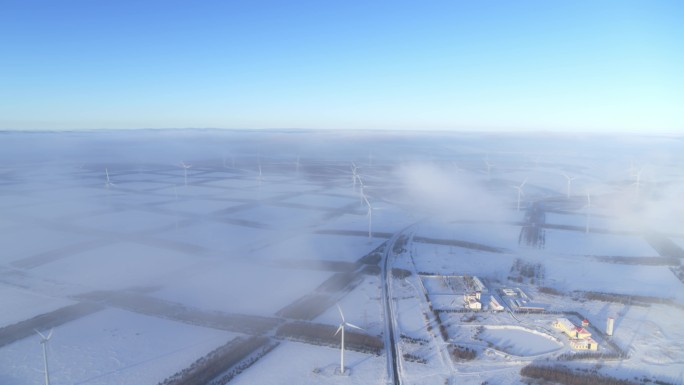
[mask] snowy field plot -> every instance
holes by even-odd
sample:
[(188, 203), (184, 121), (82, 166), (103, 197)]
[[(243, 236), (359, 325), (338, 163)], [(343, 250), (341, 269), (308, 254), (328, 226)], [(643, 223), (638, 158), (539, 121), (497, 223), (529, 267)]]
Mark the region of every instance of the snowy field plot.
[(216, 310), (228, 313), (236, 313), (271, 316), (278, 310), (313, 290), (333, 273), (323, 271), (286, 269), (235, 261), (229, 261), (218, 264), (209, 263), (192, 269), (182, 270), (165, 278), (172, 284), (154, 293), (153, 296), (207, 310)]
[[(97, 201), (97, 195), (82, 189), (62, 191), (57, 192), (62, 196), (58, 198), (51, 196), (44, 196), (39, 203), (25, 206), (13, 206), (3, 210), (5, 215), (9, 215), (16, 214), (20, 217), (27, 217), (53, 220), (57, 219), (66, 218), (77, 217), (108, 209), (108, 208)], [(10, 200), (4, 199), (13, 202), (14, 198)]]
[(412, 245), (415, 264), (417, 271), (421, 271), (433, 273), (438, 272), (445, 275), (463, 275), (493, 277), (499, 279), (505, 279), (516, 256), (509, 254), (486, 252), (454, 247), (452, 251), (449, 246), (436, 245), (414, 242)]
[[(372, 217), (372, 232), (395, 232), (419, 220), (410, 216), (393, 206), (383, 203), (379, 203), (369, 200), (373, 208)], [(367, 214), (368, 206), (359, 202), (358, 208), (351, 208), (353, 214), (348, 211), (344, 214), (326, 223), (317, 227), (322, 230), (337, 230), (368, 231), (368, 218)]]
[(432, 337), (426, 329), (427, 326), (421, 303), (419, 298), (413, 298), (407, 295), (406, 297), (396, 301), (395, 310), (397, 314), (399, 328), (402, 333), (411, 337), (416, 338), (432, 339)]
[(466, 287), (462, 276), (421, 276), (424, 285), (430, 295), (449, 295), (462, 294), (466, 292)]
[(8, 263), (52, 251), (60, 248), (94, 240), (94, 238), (89, 236), (78, 234), (68, 233), (36, 226), (23, 225), (0, 232), (0, 240), (3, 250), (0, 254), (0, 262), (4, 263)]
[(666, 266), (619, 265), (599, 262), (586, 259), (579, 260), (568, 258), (557, 258), (553, 263), (546, 261), (546, 279), (548, 283), (566, 290), (572, 290), (595, 291), (636, 295), (641, 295), (661, 297), (673, 297), (680, 300), (684, 297), (684, 292), (682, 284)]
[(155, 229), (173, 224), (173, 217), (168, 215), (163, 215), (135, 210), (126, 210), (118, 212), (92, 216), (74, 221), (77, 225), (98, 230), (119, 233), (124, 233), (131, 234)]
[(324, 212), (316, 210), (310, 210), (295, 208), (290, 208), (267, 205), (261, 205), (254, 207), (228, 214), (226, 218), (257, 222), (263, 224), (269, 228), (285, 230), (294, 230), (309, 227), (320, 222)]
[[(194, 189), (198, 189), (204, 193), (209, 194), (213, 194), (219, 196), (227, 196), (237, 199), (251, 199), (255, 198), (255, 192), (268, 192), (276, 194), (282, 193), (284, 188), (277, 184), (273, 184), (272, 181), (262, 180), (261, 185), (257, 179), (258, 173), (257, 176), (251, 175), (237, 175), (219, 176), (214, 179), (204, 182), (200, 185), (190, 186), (191, 191)], [(309, 186), (303, 186), (298, 183), (294, 192), (306, 191), (312, 188)], [(268, 195), (263, 196), (268, 198)]]
[[(58, 385), (65, 384), (120, 385), (139, 384), (155, 384), (179, 370), (188, 366), (198, 358), (235, 337), (235, 333), (203, 328), (117, 310), (105, 310), (56, 328), (49, 343), (49, 356), (51, 383)], [(43, 383), (43, 361), (40, 340), (37, 336), (19, 341), (0, 349), (0, 379), (3, 385), (22, 385)]]
[(235, 200), (207, 199), (194, 199), (181, 197), (178, 199), (172, 198), (172, 200), (156, 206), (161, 209), (174, 211), (179, 213), (179, 215), (187, 214), (198, 215), (205, 215), (222, 210), (238, 207), (244, 203), (240, 202), (236, 202)]
[(30, 291), (8, 286), (0, 285), (0, 298), (2, 298), (2, 311), (0, 311), (0, 327), (2, 327), (31, 318), (38, 315), (50, 312), (59, 308), (70, 305), (76, 302), (66, 299), (50, 297), (39, 294)]
[(256, 228), (216, 222), (208, 222), (192, 223), (186, 226), (180, 225), (165, 232), (153, 235), (157, 238), (172, 241), (176, 241), (198, 246), (218, 252), (222, 256), (228, 258), (250, 258), (250, 250), (257, 248), (269, 242), (274, 236), (272, 233)]
[(358, 192), (353, 192), (350, 188), (348, 194), (340, 195), (327, 194), (305, 193), (283, 200), (284, 203), (291, 203), (331, 209), (339, 208), (355, 202), (359, 202)]
[[(520, 227), (512, 224), (486, 223), (454, 223), (432, 224), (428, 223), (420, 225), (416, 234), (418, 236), (447, 240), (456, 240), (476, 243), (492, 247), (509, 250), (515, 250), (520, 247), (518, 241), (520, 231)], [(455, 245), (453, 248), (459, 249)]]
[(382, 356), (376, 356), (350, 351), (345, 352), (345, 366), (351, 370), (351, 375), (342, 377), (335, 373), (340, 364), (340, 350), (335, 348), (314, 346), (293, 342), (286, 341), (269, 354), (260, 360), (249, 370), (235, 378), (231, 383), (237, 385), (247, 385), (258, 384), (262, 385), (297, 384), (305, 385), (312, 384), (320, 385), (331, 384), (374, 384), (381, 383), (386, 377), (386, 358)]
[[(373, 335), (381, 335), (384, 329), (384, 319), (382, 315), (383, 309), (382, 307), (380, 283), (378, 277), (374, 276), (367, 276), (354, 290), (343, 297), (338, 304), (342, 308), (346, 321), (356, 325), (364, 329), (366, 333)], [(316, 322), (333, 325), (337, 324), (341, 321), (339, 312), (336, 306), (332, 306), (315, 319)]]
[(620, 346), (627, 346), (631, 357), (619, 367), (614, 367), (611, 371), (620, 376), (620, 369), (636, 372), (645, 371), (669, 376), (674, 379), (684, 377), (684, 329), (681, 325), (681, 320), (684, 315), (684, 311), (669, 306), (659, 305), (653, 305), (649, 307), (630, 306), (616, 314), (616, 325), (613, 338)]
[(116, 175), (109, 175), (112, 181), (116, 180), (117, 190), (131, 190), (137, 193), (143, 193), (151, 190), (153, 191), (158, 189), (159, 187), (166, 186), (170, 183), (166, 181), (156, 179), (159, 178), (155, 175), (150, 176), (148, 180), (131, 180), (131, 175), (126, 175), (117, 177)]
[(301, 233), (293, 233), (293, 234), (279, 239), (270, 244), (265, 244), (263, 248), (256, 249), (251, 254), (251, 260), (257, 260), (265, 262), (281, 262), (289, 260), (309, 260), (355, 262), (379, 246), (383, 240), (374, 239), (369, 243), (368, 237), (360, 236), (355, 236)]
[(157, 278), (172, 272), (181, 271), (197, 262), (195, 258), (187, 254), (171, 250), (151, 247), (134, 243), (123, 242), (87, 250), (38, 267), (32, 270), (33, 274), (48, 278), (58, 278), (63, 281), (80, 286), (85, 290), (108, 289), (123, 289), (134, 286), (149, 284), (154, 285), (166, 282), (158, 282)]
[(588, 234), (579, 232), (555, 230), (546, 229), (546, 240), (543, 251), (553, 255), (583, 255), (606, 256), (653, 256), (658, 254), (642, 237), (622, 235), (590, 233)]

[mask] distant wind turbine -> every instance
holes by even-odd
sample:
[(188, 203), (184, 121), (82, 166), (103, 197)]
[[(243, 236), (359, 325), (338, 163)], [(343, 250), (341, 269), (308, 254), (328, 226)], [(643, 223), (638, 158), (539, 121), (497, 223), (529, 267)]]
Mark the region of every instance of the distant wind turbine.
[(369, 239), (372, 239), (372, 213), (373, 209), (370, 203), (365, 195), (363, 195), (363, 198), (368, 208), (367, 213), (368, 221), (368, 235)]
[(568, 200), (570, 198), (571, 188), (571, 182), (577, 177), (571, 177), (564, 173), (563, 174), (567, 180), (567, 196)]
[(487, 171), (488, 180), (489, 179), (491, 179), (491, 169), (493, 165), (490, 163), (488, 155), (484, 161)]
[(34, 329), (37, 334), (41, 337), (41, 343), (43, 350), (44, 361), (45, 377), (45, 385), (49, 385), (50, 381), (49, 380), (49, 373), (47, 355), (47, 344), (51, 337), (54, 329), (51, 329), (48, 335), (46, 336), (37, 330)]
[(115, 184), (110, 181), (110, 178), (108, 173), (108, 169), (107, 168), (105, 169), (106, 173), (106, 180), (105, 187), (108, 189), (113, 186), (115, 186)]
[(632, 184), (635, 186), (635, 193), (636, 199), (639, 199), (639, 195), (641, 183), (641, 175), (643, 171), (643, 168), (640, 168), (639, 170), (634, 173), (635, 181), (636, 182)]
[(587, 203), (584, 207), (584, 208), (586, 211), (586, 218), (585, 233), (589, 233), (589, 221), (590, 213), (589, 209), (591, 208), (591, 197), (589, 192), (587, 191), (586, 195), (587, 197)]
[(355, 163), (353, 161), (352, 164), (351, 168), (352, 172), (352, 177), (353, 187), (355, 191), (356, 185), (356, 181), (358, 177), (357, 169), (358, 171), (358, 169)]
[(515, 188), (518, 192), (517, 197), (517, 211), (521, 210), (520, 209), (520, 206), (522, 195), (524, 195), (523, 190), (523, 188), (526, 183), (528, 179), (527, 178), (518, 186), (515, 185), (511, 187)]
[(364, 204), (365, 196), (365, 185), (363, 182), (363, 181), (360, 176), (357, 175), (357, 178), (359, 183), (360, 189), (361, 202), (362, 206)]
[(341, 332), (341, 339), (340, 374), (344, 374), (345, 370), (344, 363), (344, 357), (345, 335), (345, 328), (346, 326), (357, 329), (362, 330), (363, 329), (346, 321), (344, 315), (340, 306), (338, 304), (338, 310), (340, 314), (342, 321), (339, 325), (338, 329), (334, 335), (336, 335)]
[(193, 166), (186, 164), (183, 160), (180, 164), (184, 171), (184, 182), (186, 188), (187, 186), (187, 170)]
[(263, 179), (261, 163), (260, 165), (259, 163), (258, 168), (259, 173), (258, 177), (258, 181), (259, 187), (261, 184)]

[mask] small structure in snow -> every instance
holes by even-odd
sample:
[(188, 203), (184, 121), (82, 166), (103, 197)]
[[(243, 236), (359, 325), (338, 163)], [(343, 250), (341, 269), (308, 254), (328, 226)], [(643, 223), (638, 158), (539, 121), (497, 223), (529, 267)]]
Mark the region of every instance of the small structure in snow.
[(489, 305), (491, 310), (494, 311), (503, 311), (504, 309), (504, 307), (500, 304), (499, 303), (494, 296), (491, 296)]
[(474, 293), (468, 293), (464, 294), (464, 305), (466, 309), (473, 310), (480, 310), (482, 309), (482, 305), (480, 301), (480, 295), (479, 291)]
[(606, 335), (611, 336), (613, 335), (614, 321), (615, 320), (611, 317), (608, 317), (607, 322), (606, 331)]
[(517, 292), (515, 290), (508, 288), (503, 288), (502, 291), (504, 295), (509, 296), (517, 296)]
[(570, 342), (572, 348), (578, 350), (597, 350), (598, 348), (598, 344), (596, 341), (589, 337), (590, 338), (582, 339), (571, 339)]

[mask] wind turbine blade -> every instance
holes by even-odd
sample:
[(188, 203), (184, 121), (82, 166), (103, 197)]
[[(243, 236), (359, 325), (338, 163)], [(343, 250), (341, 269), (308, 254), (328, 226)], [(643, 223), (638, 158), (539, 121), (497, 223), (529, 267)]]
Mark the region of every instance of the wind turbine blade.
[(49, 333), (47, 337), (46, 338), (48, 341), (51, 338), (54, 330), (54, 328), (52, 328)]
[(342, 330), (344, 326), (342, 325), (344, 324), (340, 324), (340, 325), (334, 335), (335, 336)]
[(523, 186), (527, 183), (528, 179), (529, 178), (525, 178), (525, 179), (519, 187), (522, 189)]
[(364, 329), (360, 327), (355, 325), (348, 322), (345, 322), (346, 326), (360, 330), (364, 330)]
[[(338, 310), (343, 322), (345, 322), (345, 319), (341, 308), (338, 303), (337, 307), (338, 309)], [(342, 327), (341, 325), (340, 327)]]
[(36, 329), (33, 330), (37, 333), (37, 334), (41, 336), (41, 338), (45, 340), (46, 339), (48, 338), (44, 336), (46, 335), (44, 335), (39, 331)]

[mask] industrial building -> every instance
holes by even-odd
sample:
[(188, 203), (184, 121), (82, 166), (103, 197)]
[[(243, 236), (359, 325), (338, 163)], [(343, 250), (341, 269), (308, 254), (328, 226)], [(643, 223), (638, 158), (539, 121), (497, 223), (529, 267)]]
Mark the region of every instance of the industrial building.
[(598, 350), (598, 343), (591, 338), (591, 333), (585, 328), (589, 326), (587, 320), (582, 321), (582, 326), (576, 326), (571, 321), (566, 318), (559, 318), (552, 323), (553, 327), (559, 329), (569, 337), (571, 346), (573, 349), (582, 350)]

